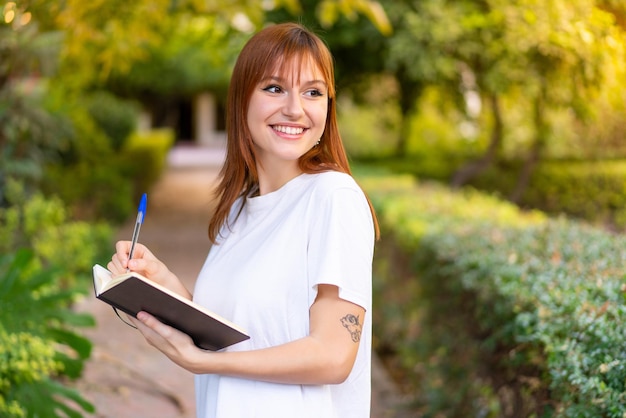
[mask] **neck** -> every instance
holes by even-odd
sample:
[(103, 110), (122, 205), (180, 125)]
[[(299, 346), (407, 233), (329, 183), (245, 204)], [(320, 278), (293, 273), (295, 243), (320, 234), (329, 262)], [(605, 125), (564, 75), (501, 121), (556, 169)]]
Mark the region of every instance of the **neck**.
[(263, 167), (257, 167), (259, 179), (259, 195), (264, 195), (278, 190), (288, 182), (303, 173), (297, 165), (288, 170), (284, 169), (276, 170), (264, 170)]

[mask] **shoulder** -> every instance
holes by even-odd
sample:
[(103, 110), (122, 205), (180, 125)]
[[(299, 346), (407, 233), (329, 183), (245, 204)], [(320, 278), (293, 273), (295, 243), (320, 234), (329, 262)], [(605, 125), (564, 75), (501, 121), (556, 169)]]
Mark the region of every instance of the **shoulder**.
[(308, 175), (309, 193), (311, 200), (318, 208), (323, 207), (352, 211), (353, 210), (364, 210), (369, 214), (370, 210), (365, 193), (363, 191), (352, 176), (346, 173), (334, 171), (325, 172)]
[(308, 175), (311, 187), (316, 190), (323, 193), (331, 193), (334, 191), (342, 189), (349, 189), (363, 193), (360, 188), (352, 176), (346, 173), (334, 171), (327, 171), (320, 173), (312, 174)]

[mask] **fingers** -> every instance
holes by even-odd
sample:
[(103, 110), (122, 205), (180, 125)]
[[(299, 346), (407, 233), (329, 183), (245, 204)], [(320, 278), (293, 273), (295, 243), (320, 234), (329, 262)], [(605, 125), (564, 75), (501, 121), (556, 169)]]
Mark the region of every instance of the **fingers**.
[(130, 251), (130, 241), (118, 241), (115, 246), (116, 250), (112, 257), (111, 262), (108, 263), (107, 268), (114, 274), (120, 274), (126, 271), (126, 269), (128, 266), (128, 255)]
[(172, 328), (164, 324), (157, 319), (153, 316), (145, 312), (142, 311), (137, 314), (137, 320), (139, 321), (147, 327), (155, 332), (159, 335), (166, 339), (168, 339), (171, 335)]
[(129, 270), (140, 274), (151, 280), (169, 288), (187, 298), (191, 299), (191, 295), (177, 277), (170, 271), (166, 265), (153, 255), (147, 247), (141, 244), (137, 243), (134, 251), (132, 260), (129, 260), (128, 256), (131, 244), (130, 241), (120, 241), (116, 243), (116, 251), (111, 260), (107, 265), (108, 270), (115, 276), (123, 274)]
[(189, 361), (189, 357), (198, 350), (189, 336), (161, 322), (153, 316), (143, 311), (138, 313), (137, 318), (130, 318), (149, 344), (156, 348), (181, 367), (188, 368)]
[[(156, 259), (148, 249), (143, 244), (137, 243), (134, 250), (133, 256), (133, 260), (129, 260), (129, 256), (131, 244), (131, 241), (118, 241), (115, 246), (116, 251), (107, 267), (113, 274), (122, 274), (128, 269), (135, 271), (146, 271), (150, 270), (147, 266), (146, 261), (155, 261)], [(155, 270), (154, 266), (151, 270)]]
[(161, 333), (168, 334), (167, 328), (172, 328), (163, 324), (154, 317), (153, 316), (142, 311), (138, 313), (136, 318), (129, 316), (131, 321), (143, 335), (150, 344), (156, 347), (162, 346), (165, 341)]

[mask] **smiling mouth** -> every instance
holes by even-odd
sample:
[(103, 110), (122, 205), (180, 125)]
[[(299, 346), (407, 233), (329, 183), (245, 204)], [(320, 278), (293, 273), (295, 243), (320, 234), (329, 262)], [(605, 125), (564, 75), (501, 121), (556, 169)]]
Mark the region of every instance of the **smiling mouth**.
[(305, 130), (305, 128), (301, 127), (282, 126), (280, 125), (273, 125), (272, 127), (275, 131), (290, 135), (298, 135), (302, 134)]

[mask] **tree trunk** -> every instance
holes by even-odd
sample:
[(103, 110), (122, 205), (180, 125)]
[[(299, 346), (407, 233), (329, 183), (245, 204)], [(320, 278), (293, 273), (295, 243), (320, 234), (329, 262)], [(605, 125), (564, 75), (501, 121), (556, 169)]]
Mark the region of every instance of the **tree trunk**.
[(412, 80), (408, 74), (406, 68), (402, 67), (396, 71), (395, 76), (399, 86), (399, 99), (401, 111), (401, 128), (400, 137), (395, 150), (395, 155), (400, 158), (405, 157), (407, 153), (408, 137), (410, 130), (410, 122), (409, 117), (415, 109), (417, 101), (423, 90), (423, 84), (418, 81)]
[(535, 138), (528, 154), (517, 181), (516, 187), (508, 198), (514, 203), (519, 204), (524, 193), (528, 187), (533, 172), (541, 158), (543, 150), (545, 146), (548, 128), (544, 114), (545, 108), (545, 91), (544, 88), (534, 102), (533, 117), (535, 128)]
[(452, 187), (457, 188), (467, 183), (491, 166), (497, 159), (502, 147), (503, 139), (503, 123), (499, 99), (496, 94), (489, 94), (489, 100), (493, 117), (493, 127), (489, 147), (483, 156), (476, 160), (471, 161), (456, 171), (451, 182)]

